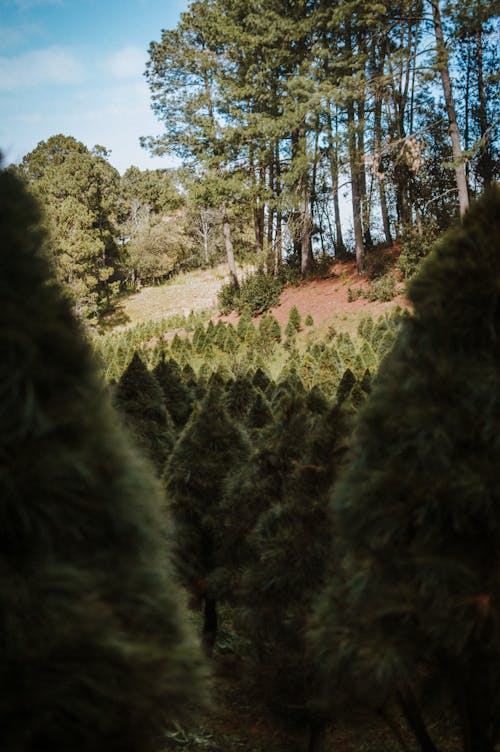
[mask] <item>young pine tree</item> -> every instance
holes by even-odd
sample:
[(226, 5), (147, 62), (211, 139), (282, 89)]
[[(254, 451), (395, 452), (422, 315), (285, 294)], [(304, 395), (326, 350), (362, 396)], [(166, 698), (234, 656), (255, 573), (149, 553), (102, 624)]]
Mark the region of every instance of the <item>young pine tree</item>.
[(8, 752), (44, 750), (86, 752), (143, 752), (160, 748), (166, 723), (181, 720), (200, 697), (200, 659), (188, 633), (165, 548), (166, 534), (161, 491), (149, 468), (137, 457), (115, 413), (84, 334), (67, 301), (53, 281), (42, 249), (45, 241), (37, 207), (16, 178), (6, 170), (0, 173), (0, 294), (2, 302), (0, 329), (0, 496), (2, 506), (0, 588), (2, 659), (0, 669), (0, 746)]
[(246, 540), (251, 553), (242, 578), (240, 611), (244, 634), (254, 645), (251, 676), (271, 708), (297, 725), (308, 730), (308, 749), (317, 752), (324, 749), (325, 731), (329, 707), (323, 707), (320, 690), (322, 679), (307, 645), (306, 634), (308, 621), (314, 598), (324, 583), (326, 562), (333, 544), (333, 532), (329, 511), (330, 489), (343, 462), (350, 430), (350, 422), (342, 407), (336, 405), (321, 416), (307, 422), (307, 438), (300, 444), (301, 451), (282, 478), (281, 492), (261, 515)]
[(162, 390), (154, 376), (147, 369), (137, 352), (122, 375), (114, 391), (114, 403), (123, 416), (128, 427), (136, 438), (140, 447), (144, 450), (145, 454), (153, 462), (158, 474), (162, 473), (166, 460), (175, 443), (176, 433), (172, 419), (166, 407)]
[(177, 536), (176, 540), (179, 569), (184, 582), (195, 599), (203, 602), (205, 616), (202, 639), (206, 654), (211, 655), (215, 643), (217, 630), (217, 599), (224, 594), (225, 582), (219, 583), (218, 575), (226, 560), (224, 535), (220, 528), (221, 522), (220, 508), (225, 478), (233, 472), (233, 467), (240, 463), (248, 456), (250, 449), (246, 435), (229, 415), (223, 404), (223, 388), (216, 378), (210, 386), (202, 402), (196, 404), (189, 420), (177, 442), (167, 464), (165, 474), (165, 485), (171, 502), (170, 507), (177, 524)]
[(180, 367), (175, 360), (171, 358), (168, 361), (162, 360), (153, 371), (153, 375), (157, 380), (162, 390), (167, 408), (171, 416), (178, 431), (180, 431), (187, 421), (192, 410), (193, 398), (190, 390), (184, 381)]

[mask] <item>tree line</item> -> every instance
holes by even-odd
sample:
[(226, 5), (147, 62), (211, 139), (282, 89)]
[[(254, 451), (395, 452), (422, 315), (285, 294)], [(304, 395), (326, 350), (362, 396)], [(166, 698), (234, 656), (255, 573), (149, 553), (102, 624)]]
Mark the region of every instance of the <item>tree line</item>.
[[(219, 262), (223, 245), (223, 227), (218, 213), (197, 204), (191, 197), (197, 190), (189, 171), (175, 170), (141, 170), (133, 165), (121, 176), (108, 160), (110, 152), (99, 144), (91, 150), (71, 136), (58, 134), (40, 143), (17, 164), (9, 168), (23, 178), (43, 209), (45, 224), (50, 236), (50, 257), (59, 281), (69, 290), (77, 313), (82, 319), (95, 323), (109, 309), (118, 292), (125, 290), (137, 290), (143, 285), (156, 284), (183, 270)], [(249, 247), (243, 224), (238, 235), (243, 251)]]
[[(467, 209), (470, 195), (477, 195), (499, 176), (498, 140), (497, 7), (488, 0), (465, 3), (460, 0), (407, 0), (359, 3), (355, 0), (266, 0), (257, 4), (251, 0), (194, 0), (174, 29), (162, 31), (160, 40), (151, 42), (146, 72), (153, 109), (164, 128), (160, 134), (142, 139), (154, 154), (174, 154), (194, 165), (205, 205), (217, 208), (223, 217), (226, 250), (236, 283), (230, 216), (231, 208), (245, 206), (253, 227), (253, 247), (272, 271), (279, 264), (285, 249), (292, 249), (306, 275), (320, 252), (341, 255), (354, 247), (359, 271), (364, 269), (364, 254), (378, 240), (390, 245), (395, 235), (410, 224), (421, 234), (434, 223), (442, 230)], [(348, 197), (354, 237), (347, 239), (344, 206)]]

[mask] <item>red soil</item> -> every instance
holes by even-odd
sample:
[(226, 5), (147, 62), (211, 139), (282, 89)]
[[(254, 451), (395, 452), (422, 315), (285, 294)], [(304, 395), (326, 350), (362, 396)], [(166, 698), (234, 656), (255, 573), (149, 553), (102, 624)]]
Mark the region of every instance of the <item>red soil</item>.
[[(348, 296), (349, 287), (353, 290), (359, 289), (368, 290), (370, 286), (370, 281), (366, 275), (359, 275), (356, 269), (355, 260), (338, 261), (332, 266), (328, 277), (301, 283), (297, 286), (289, 286), (281, 293), (279, 305), (269, 310), (281, 324), (286, 324), (291, 309), (295, 304), (303, 319), (309, 314), (313, 317), (314, 325), (320, 327), (325, 324), (331, 323), (334, 318), (348, 318), (349, 314), (358, 313), (365, 311), (373, 316), (377, 316), (389, 308), (393, 308), (398, 305), (402, 307), (409, 307), (409, 302), (403, 294), (398, 294), (391, 302), (369, 301), (365, 298), (359, 298), (349, 303)], [(220, 316), (223, 320), (234, 323), (238, 320), (238, 315), (234, 313), (227, 316)], [(402, 289), (403, 285), (399, 281), (398, 288)]]

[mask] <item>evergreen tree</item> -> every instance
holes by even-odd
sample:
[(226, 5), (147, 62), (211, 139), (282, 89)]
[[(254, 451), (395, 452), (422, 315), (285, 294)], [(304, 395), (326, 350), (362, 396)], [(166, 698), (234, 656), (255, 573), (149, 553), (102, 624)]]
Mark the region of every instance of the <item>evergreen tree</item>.
[(225, 479), (231, 474), (235, 465), (247, 458), (250, 450), (246, 436), (240, 427), (231, 418), (222, 403), (222, 386), (215, 379), (210, 386), (202, 402), (195, 405), (191, 416), (176, 444), (167, 464), (165, 472), (165, 485), (171, 502), (170, 506), (178, 528), (177, 547), (180, 572), (186, 585), (194, 597), (204, 604), (203, 644), (207, 654), (211, 655), (215, 643), (217, 630), (217, 599), (224, 594), (225, 583), (218, 580), (218, 569), (225, 566), (225, 536), (221, 528), (221, 514), (220, 509)]
[(255, 372), (252, 377), (252, 382), (255, 387), (262, 390), (265, 393), (270, 383), (270, 378), (262, 368), (258, 368)]
[(125, 422), (137, 439), (139, 444), (146, 454), (153, 462), (158, 473), (162, 473), (166, 460), (175, 442), (175, 429), (173, 421), (166, 407), (162, 390), (154, 376), (147, 369), (137, 352), (122, 375), (117, 386), (114, 391), (114, 402), (125, 418)]
[(295, 332), (299, 331), (301, 327), (301, 321), (302, 321), (300, 313), (295, 305), (293, 305), (289, 312), (288, 323)]
[(224, 396), (224, 403), (231, 417), (238, 422), (244, 422), (253, 403), (256, 395), (256, 392), (251, 380), (245, 376), (240, 376), (230, 383), (226, 389)]
[(440, 688), (455, 711), (454, 721), (462, 736), (463, 751), (493, 751), (498, 739), (500, 652), (496, 626), (496, 603), (500, 594), (498, 469), (499, 465), (498, 306), (500, 195), (497, 190), (469, 210), (462, 227), (456, 228), (436, 247), (411, 284), (409, 292), (415, 315), (403, 319), (396, 343), (381, 366), (357, 428), (352, 460), (335, 493), (334, 507), (343, 542), (316, 623), (316, 644), (321, 661), (334, 683), (362, 676), (365, 689), (381, 698), (396, 697), (423, 750), (437, 750), (417, 701), (424, 682)]
[(165, 548), (167, 534), (161, 490), (147, 466), (136, 455), (111, 406), (84, 333), (72, 313), (69, 302), (52, 279), (46, 257), (38, 209), (11, 172), (0, 172), (1, 297), (3, 310), (0, 325), (0, 436), (2, 523), (0, 610), (3, 656), (0, 671), (0, 739), (3, 750), (74, 750), (78, 752), (142, 751), (160, 749), (166, 723), (181, 720), (200, 699), (200, 660), (188, 634)]
[(183, 380), (180, 367), (174, 359), (170, 358), (168, 361), (162, 360), (154, 369), (153, 374), (162, 389), (167, 409), (173, 420), (177, 430), (181, 430), (187, 421), (192, 409), (193, 399), (190, 390)]
[(248, 539), (251, 556), (242, 578), (241, 597), (241, 615), (243, 632), (255, 646), (252, 673), (270, 707), (299, 726), (306, 726), (309, 731), (308, 749), (317, 752), (323, 749), (328, 711), (321, 703), (321, 678), (306, 643), (306, 629), (314, 597), (324, 584), (326, 562), (332, 546), (333, 532), (328, 509), (330, 488), (338, 473), (344, 457), (350, 425), (341, 407), (335, 406), (320, 418), (308, 422), (308, 437), (300, 446), (300, 454), (282, 479), (282, 493), (260, 516)]
[(268, 401), (261, 389), (256, 389), (254, 400), (248, 412), (246, 423), (250, 431), (251, 430), (259, 430), (264, 428), (272, 422), (273, 417), (271, 409)]
[(116, 291), (120, 278), (121, 262), (116, 229), (119, 195), (119, 174), (106, 160), (107, 152), (94, 149), (91, 153), (82, 143), (71, 137), (59, 134), (37, 144), (36, 148), (24, 157), (18, 169), (42, 204), (51, 236), (50, 251), (58, 278), (71, 291), (77, 313), (85, 318), (96, 319), (109, 304), (111, 294)]

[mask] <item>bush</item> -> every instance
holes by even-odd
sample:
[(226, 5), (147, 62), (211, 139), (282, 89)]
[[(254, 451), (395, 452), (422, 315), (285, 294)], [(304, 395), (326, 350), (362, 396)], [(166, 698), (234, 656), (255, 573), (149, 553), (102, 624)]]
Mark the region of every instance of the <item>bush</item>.
[(393, 265), (393, 260), (390, 254), (385, 249), (377, 248), (372, 251), (367, 255), (366, 264), (366, 268), (369, 279), (372, 280), (378, 279), (385, 276), (389, 272)]
[(372, 283), (367, 295), (368, 300), (372, 302), (377, 301), (387, 302), (392, 300), (396, 294), (396, 277), (391, 273), (379, 279)]
[(425, 227), (421, 235), (413, 226), (404, 226), (401, 236), (402, 251), (399, 257), (397, 267), (402, 273), (405, 279), (411, 278), (417, 269), (420, 263), (429, 253), (439, 235), (439, 231), (437, 225), (432, 222)]
[(237, 311), (241, 312), (244, 308), (248, 308), (254, 316), (262, 313), (278, 303), (283, 286), (282, 282), (274, 275), (265, 273), (263, 270), (259, 270), (254, 273), (247, 276), (243, 281), (240, 288)]
[(217, 295), (218, 306), (221, 313), (228, 314), (234, 310), (238, 310), (238, 304), (240, 289), (230, 282), (227, 282), (221, 287)]
[(364, 292), (362, 288), (353, 288), (349, 287), (348, 290), (347, 294), (347, 298), (348, 302), (353, 302), (364, 296)]
[(239, 288), (229, 283), (222, 286), (218, 294), (218, 305), (221, 312), (227, 314), (234, 310), (240, 313), (247, 308), (253, 316), (261, 314), (279, 302), (279, 297), (284, 285), (278, 276), (272, 275), (260, 269), (244, 278)]

